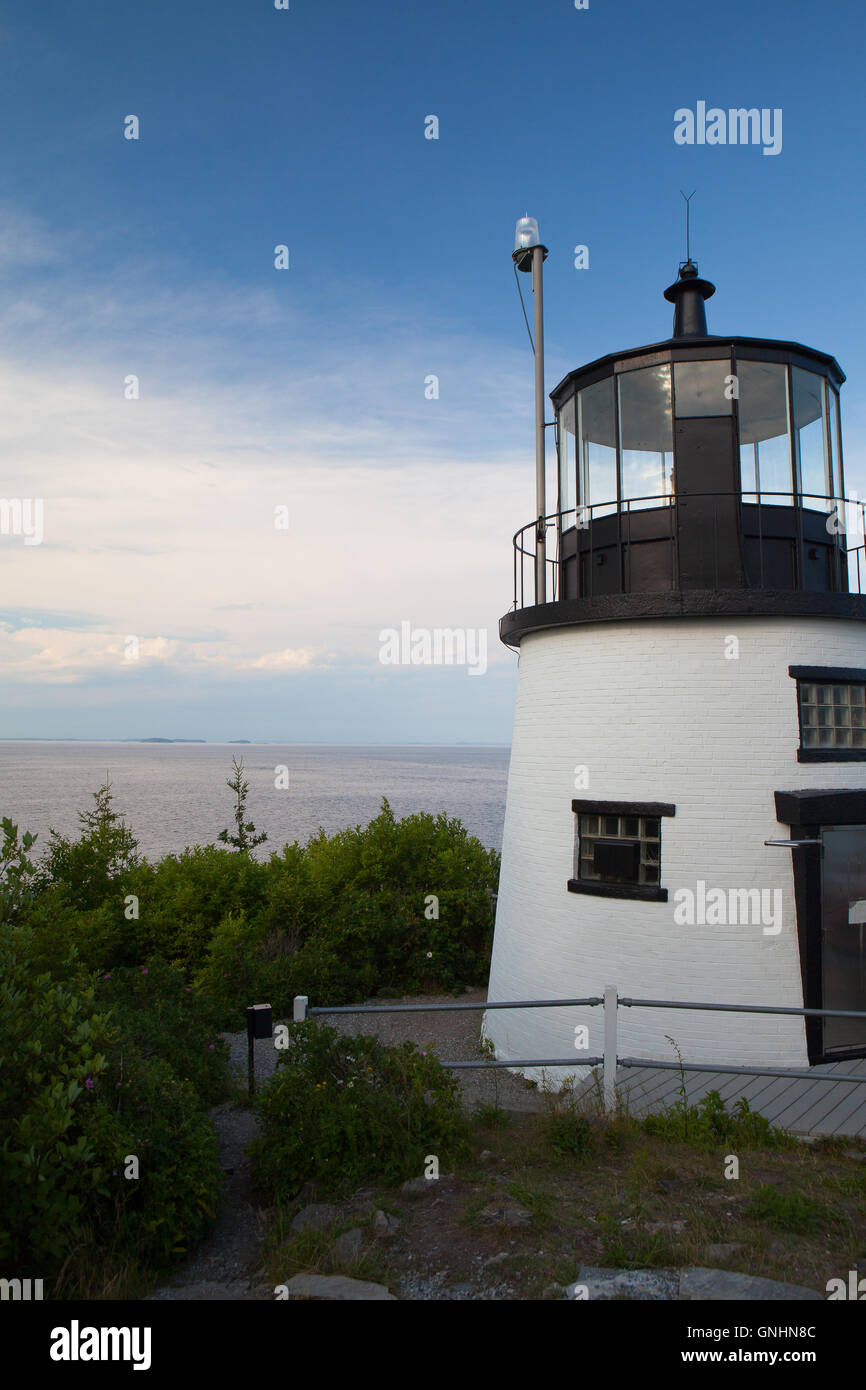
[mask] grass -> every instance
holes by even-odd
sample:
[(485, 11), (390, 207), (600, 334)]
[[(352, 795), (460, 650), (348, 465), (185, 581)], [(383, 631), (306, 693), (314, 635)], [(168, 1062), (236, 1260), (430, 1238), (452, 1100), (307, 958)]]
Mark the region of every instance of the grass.
[[(505, 1125), (495, 1104), (476, 1113), (469, 1158), (439, 1184), (431, 1201), (376, 1187), (372, 1200), (402, 1218), (398, 1240), (374, 1240), (351, 1270), (337, 1269), (330, 1251), (338, 1230), (363, 1223), (355, 1216), (329, 1233), (287, 1239), (287, 1223), (275, 1247), (274, 1282), (279, 1283), (302, 1269), (323, 1273), (342, 1272), (384, 1283), (397, 1293), (402, 1275), (441, 1273), (449, 1282), (478, 1281), (510, 1290), (498, 1296), (538, 1300), (577, 1279), (581, 1266), (673, 1268), (695, 1265), (719, 1267), (825, 1291), (828, 1279), (846, 1277), (866, 1248), (866, 1156), (866, 1148), (854, 1140), (820, 1139), (808, 1145), (710, 1097), (700, 1106), (679, 1105), (649, 1124), (630, 1116), (625, 1098), (613, 1117), (602, 1114), (592, 1095), (580, 1098), (567, 1091), (548, 1095), (541, 1114), (510, 1114)], [(530, 1215), (530, 1224), (512, 1226), (483, 1220), (483, 1209), (518, 1202)], [(739, 1178), (726, 1178), (726, 1157), (733, 1153), (739, 1158)], [(723, 1244), (734, 1248), (718, 1256), (710, 1247)]]
[[(277, 1208), (271, 1223), (264, 1258), (269, 1280), (275, 1286), (286, 1283), (296, 1274), (344, 1275), (357, 1279), (388, 1285), (391, 1275), (380, 1243), (375, 1242), (369, 1230), (373, 1217), (350, 1216), (326, 1230), (307, 1229), (295, 1234), (290, 1231), (293, 1209)], [(343, 1232), (359, 1227), (365, 1230), (365, 1245), (351, 1262), (342, 1262), (333, 1251), (334, 1240)]]

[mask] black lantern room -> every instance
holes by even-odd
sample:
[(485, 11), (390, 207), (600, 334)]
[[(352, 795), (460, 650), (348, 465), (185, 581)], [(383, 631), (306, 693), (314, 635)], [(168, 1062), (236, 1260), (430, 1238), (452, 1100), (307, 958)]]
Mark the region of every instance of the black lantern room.
[(674, 305), (673, 337), (662, 342), (605, 356), (569, 374), (550, 395), (556, 411), (558, 507), (545, 521), (549, 533), (555, 528), (556, 556), (548, 561), (548, 602), (537, 605), (523, 583), (524, 561), (534, 554), (535, 522), (515, 536), (515, 605), (501, 623), (502, 640), (517, 645), (525, 632), (558, 624), (644, 616), (732, 614), (833, 615), (866, 618), (866, 601), (861, 597), (862, 525), (858, 538), (850, 535), (850, 508), (845, 509), (839, 393), (845, 377), (834, 357), (793, 342), (708, 334), (705, 303), (716, 289), (688, 259), (664, 297)]

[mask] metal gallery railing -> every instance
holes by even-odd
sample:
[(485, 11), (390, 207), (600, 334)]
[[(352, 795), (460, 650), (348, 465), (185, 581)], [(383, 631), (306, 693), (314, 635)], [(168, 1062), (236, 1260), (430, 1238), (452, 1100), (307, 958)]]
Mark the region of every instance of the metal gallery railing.
[[(814, 548), (816, 538), (805, 535), (804, 525), (823, 520), (828, 554), (838, 556), (838, 570), (827, 590), (866, 595), (866, 502), (859, 499), (841, 499), (809, 493), (771, 492), (750, 493), (738, 491), (656, 495), (573, 506), (525, 524), (513, 537), (513, 610), (536, 604), (536, 547), (543, 528), (545, 539), (545, 599), (552, 602), (564, 598), (562, 577), (565, 560), (575, 559), (579, 568), (582, 562), (585, 579), (577, 581), (580, 597), (594, 597), (595, 560), (611, 548), (612, 541), (624, 558), (648, 539), (670, 543), (669, 581), (659, 590), (680, 588), (680, 505), (703, 502), (705, 514), (712, 507), (712, 523), (705, 550), (713, 556), (713, 584), (718, 587), (720, 549), (731, 539), (731, 510), (736, 506), (741, 514), (734, 532), (742, 548), (747, 541), (754, 553), (748, 560), (742, 556), (743, 586), (762, 589), (771, 567), (771, 548), (781, 540), (790, 542), (796, 589), (800, 590), (804, 555)], [(651, 537), (641, 533), (637, 519), (652, 512), (658, 529)], [(603, 592), (630, 592), (625, 558), (619, 584)], [(779, 534), (778, 519), (784, 511), (791, 521), (791, 534)], [(555, 531), (552, 547), (547, 540), (547, 531)], [(569, 543), (575, 548), (566, 554)]]
[(608, 986), (601, 995), (580, 998), (503, 1001), (456, 1002), (397, 1005), (310, 1006), (308, 996), (295, 996), (293, 1014), (294, 1022), (330, 1015), (400, 1014), (425, 1012), (544, 1008), (602, 1007), (604, 1043), (602, 1055), (561, 1058), (513, 1058), (441, 1062), (451, 1070), (499, 1067), (514, 1069), (533, 1067), (602, 1068), (602, 1091), (605, 1110), (613, 1114), (617, 1108), (617, 1068), (650, 1068), (683, 1072), (710, 1073), (852, 1083), (866, 1083), (866, 1068), (861, 1075), (836, 1072), (818, 1072), (814, 1069), (740, 1066), (723, 1063), (697, 1063), (617, 1056), (618, 1008), (649, 1008), (791, 1016), (858, 1019), (866, 1022), (866, 1011), (839, 1010), (808, 1007), (666, 1000), (620, 996), (616, 987)]

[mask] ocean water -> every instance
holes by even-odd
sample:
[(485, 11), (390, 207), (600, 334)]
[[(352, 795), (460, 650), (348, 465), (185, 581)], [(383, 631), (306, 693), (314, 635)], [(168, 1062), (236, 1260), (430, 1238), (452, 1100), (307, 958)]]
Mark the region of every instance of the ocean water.
[[(114, 809), (123, 814), (149, 860), (180, 851), (188, 845), (213, 843), (222, 828), (232, 828), (233, 794), (226, 785), (234, 756), (243, 757), (249, 789), (247, 815), (269, 838), (257, 852), (260, 856), (296, 840), (303, 843), (322, 826), (329, 835), (348, 826), (364, 825), (378, 813), (383, 795), (397, 817), (424, 811), (456, 817), (486, 846), (500, 850), (510, 749), (500, 746), (366, 746), (183, 744), (0, 741), (0, 813), (39, 836), (34, 852), (36, 858), (48, 839), (49, 826), (67, 835), (79, 832), (78, 813), (93, 806), (92, 793), (110, 776)], [(275, 788), (276, 767), (288, 767), (288, 789)]]

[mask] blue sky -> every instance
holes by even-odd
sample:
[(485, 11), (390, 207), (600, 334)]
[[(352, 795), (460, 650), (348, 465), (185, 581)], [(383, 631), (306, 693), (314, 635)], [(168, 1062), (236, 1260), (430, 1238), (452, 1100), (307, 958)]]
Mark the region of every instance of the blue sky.
[[(0, 5), (0, 497), (43, 497), (46, 539), (37, 547), (0, 535), (0, 736), (267, 738), (335, 742), (510, 740), (517, 659), (497, 642), (497, 621), (511, 604), (511, 534), (534, 513), (532, 366), (509, 259), (516, 217), (537, 216), (546, 246), (547, 389), (571, 369), (606, 352), (667, 337), (672, 314), (662, 295), (684, 253), (681, 189), (694, 189), (692, 251), (718, 292), (708, 306), (710, 331), (793, 339), (835, 354), (849, 378), (842, 397), (848, 491), (866, 492), (866, 351), (863, 346), (862, 11), (850, 0), (824, 10), (798, 0), (724, 5), (556, 0), (410, 5), (384, 0), (294, 0), (281, 12), (269, 0)], [(476, 680), (463, 668), (382, 666), (379, 632), (402, 623), (488, 631), (488, 670)], [(708, 105), (783, 109), (783, 150), (675, 145), (675, 109)], [(140, 140), (122, 138), (126, 115), (140, 117)], [(274, 270), (274, 245), (289, 246), (290, 269)], [(589, 246), (590, 269), (574, 270), (574, 245)], [(426, 115), (439, 116), (439, 140), (424, 139)], [(439, 376), (439, 400), (424, 397), (427, 375)], [(139, 400), (123, 397), (128, 375), (139, 377)], [(274, 529), (274, 507), (287, 507), (288, 529)]]

